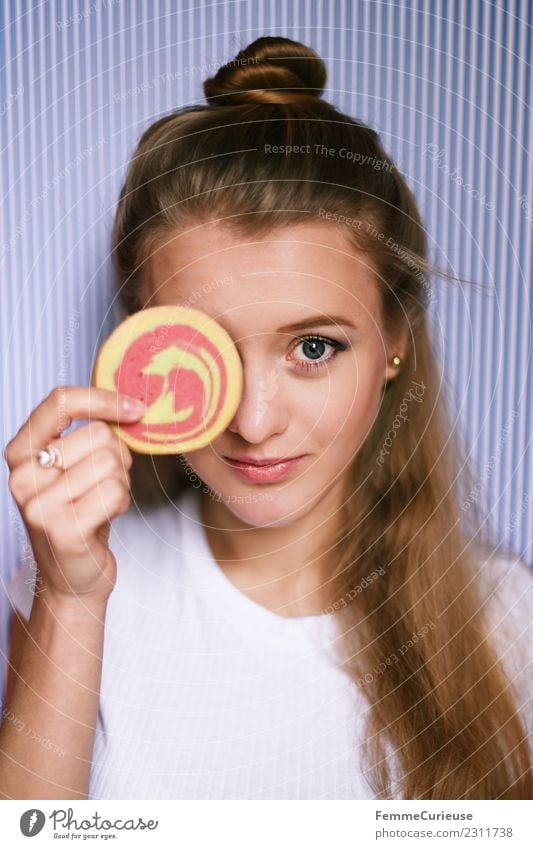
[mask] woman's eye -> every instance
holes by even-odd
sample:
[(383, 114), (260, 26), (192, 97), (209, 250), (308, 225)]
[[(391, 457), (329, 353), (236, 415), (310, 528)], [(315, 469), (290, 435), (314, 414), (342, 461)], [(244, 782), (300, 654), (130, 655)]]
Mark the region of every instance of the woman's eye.
[[(299, 337), (298, 344), (291, 350), (294, 352), (301, 348), (302, 359), (296, 358), (297, 367), (306, 370), (312, 369), (315, 370), (327, 365), (330, 361), (334, 359), (338, 351), (346, 350), (346, 346), (338, 341), (318, 336)], [(328, 356), (326, 356), (328, 347), (334, 351)]]

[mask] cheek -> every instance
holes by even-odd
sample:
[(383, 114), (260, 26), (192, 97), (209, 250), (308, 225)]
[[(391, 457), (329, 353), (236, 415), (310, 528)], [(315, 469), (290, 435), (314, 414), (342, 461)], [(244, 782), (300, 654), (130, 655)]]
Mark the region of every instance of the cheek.
[(186, 471), (187, 476), (191, 477), (193, 473), (201, 478), (216, 462), (220, 462), (219, 457), (219, 453), (213, 444), (188, 454), (181, 454), (183, 460), (182, 464)]
[(323, 446), (343, 454), (358, 447), (366, 437), (372, 426), (379, 409), (381, 390), (380, 374), (376, 368), (361, 368), (357, 370), (353, 369), (343, 375), (341, 379), (329, 391), (319, 407), (315, 406), (314, 415), (314, 432), (318, 435)]

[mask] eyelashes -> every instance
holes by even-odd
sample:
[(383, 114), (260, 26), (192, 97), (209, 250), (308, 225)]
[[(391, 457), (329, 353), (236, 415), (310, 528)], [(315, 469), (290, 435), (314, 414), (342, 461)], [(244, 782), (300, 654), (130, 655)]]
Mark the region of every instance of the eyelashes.
[(320, 351), (321, 345), (328, 345), (333, 349), (333, 353), (328, 358), (317, 360), (296, 360), (296, 368), (305, 371), (317, 371), (326, 366), (336, 358), (338, 352), (346, 350), (346, 345), (336, 340), (321, 336), (316, 335), (298, 336), (297, 343), (292, 349), (293, 352), (297, 347), (306, 343), (310, 343), (309, 347), (313, 348), (313, 343)]

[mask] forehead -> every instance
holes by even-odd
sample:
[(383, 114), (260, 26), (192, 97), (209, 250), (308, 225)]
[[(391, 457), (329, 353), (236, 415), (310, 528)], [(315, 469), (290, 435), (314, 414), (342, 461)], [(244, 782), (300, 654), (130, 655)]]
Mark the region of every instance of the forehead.
[(189, 231), (168, 235), (155, 246), (147, 266), (146, 282), (143, 291), (143, 306), (180, 305), (198, 307), (217, 319), (223, 316), (233, 321), (254, 319), (254, 325), (261, 319), (267, 328), (274, 320), (279, 323), (280, 314), (289, 321), (314, 314), (319, 315), (345, 313), (347, 318), (374, 321), (379, 314), (379, 294), (374, 270), (368, 257), (358, 253), (340, 228), (325, 223), (299, 224), (276, 229), (266, 236), (244, 236), (213, 222), (192, 227)]

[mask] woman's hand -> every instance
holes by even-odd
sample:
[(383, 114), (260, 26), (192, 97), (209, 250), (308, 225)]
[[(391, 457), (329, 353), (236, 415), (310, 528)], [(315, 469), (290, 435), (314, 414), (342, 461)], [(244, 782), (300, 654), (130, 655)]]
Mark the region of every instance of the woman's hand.
[[(106, 601), (113, 589), (116, 578), (116, 560), (108, 545), (111, 519), (128, 509), (131, 501), (129, 492), (132, 457), (129, 449), (103, 420), (130, 422), (138, 420), (144, 413), (143, 409), (128, 414), (122, 406), (122, 396), (111, 390), (63, 385), (54, 389), (34, 410), (4, 451), (4, 456), (10, 469), (9, 486), (27, 529), (38, 569), (39, 584), (56, 596), (68, 598), (83, 596), (88, 601)], [(60, 448), (64, 461), (64, 468), (41, 468), (36, 455), (50, 443)], [(74, 419), (97, 419), (62, 438), (60, 434), (67, 429)]]

